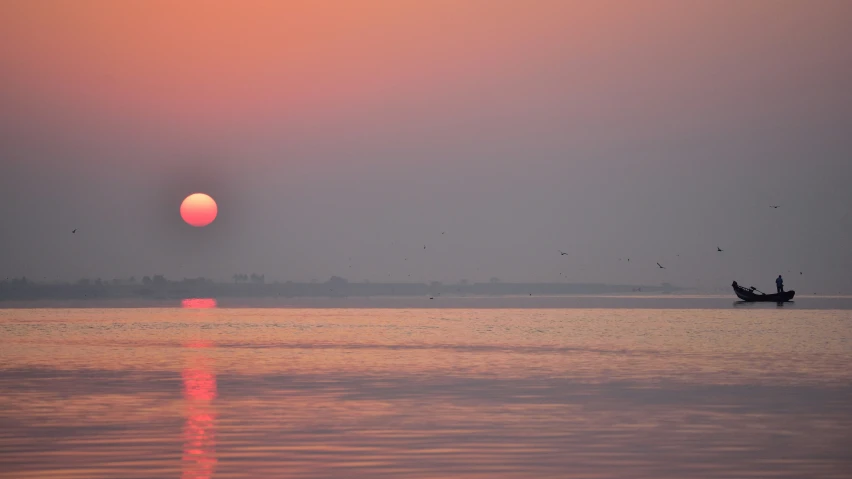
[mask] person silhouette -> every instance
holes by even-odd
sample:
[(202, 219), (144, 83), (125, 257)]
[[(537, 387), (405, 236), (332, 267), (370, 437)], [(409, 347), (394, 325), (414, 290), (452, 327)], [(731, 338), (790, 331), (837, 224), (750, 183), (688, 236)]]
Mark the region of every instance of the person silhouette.
[(776, 282), (777, 293), (783, 293), (784, 291), (782, 274), (781, 276), (780, 273), (775, 282)]

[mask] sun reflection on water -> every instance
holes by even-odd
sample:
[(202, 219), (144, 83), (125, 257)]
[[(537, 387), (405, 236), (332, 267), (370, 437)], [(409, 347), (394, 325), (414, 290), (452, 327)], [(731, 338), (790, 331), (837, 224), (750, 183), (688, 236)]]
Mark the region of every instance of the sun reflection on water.
[(191, 351), (186, 366), (182, 371), (183, 393), (186, 405), (186, 419), (183, 430), (182, 479), (211, 479), (217, 463), (215, 425), (216, 414), (212, 403), (217, 395), (217, 384), (210, 358), (205, 354), (205, 350), (215, 345), (209, 341), (193, 341), (183, 345)]
[(181, 307), (189, 309), (207, 309), (216, 308), (218, 304), (216, 298), (186, 298), (181, 301)]

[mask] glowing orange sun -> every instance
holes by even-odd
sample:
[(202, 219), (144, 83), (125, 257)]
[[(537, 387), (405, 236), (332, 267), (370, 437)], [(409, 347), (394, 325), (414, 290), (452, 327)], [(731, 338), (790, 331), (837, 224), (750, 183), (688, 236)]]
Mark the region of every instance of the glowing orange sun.
[(180, 214), (183, 220), (190, 225), (196, 227), (203, 227), (208, 225), (214, 221), (217, 216), (218, 210), (217, 204), (209, 195), (202, 193), (195, 193), (185, 198), (180, 207)]

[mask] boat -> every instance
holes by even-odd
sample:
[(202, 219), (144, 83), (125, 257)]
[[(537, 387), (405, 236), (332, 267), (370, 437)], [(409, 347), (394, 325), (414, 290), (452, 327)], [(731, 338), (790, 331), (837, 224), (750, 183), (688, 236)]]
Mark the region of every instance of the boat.
[(791, 290), (773, 294), (766, 294), (753, 287), (747, 288), (738, 285), (735, 280), (732, 285), (735, 293), (742, 301), (749, 302), (776, 302), (778, 303), (791, 301), (795, 295), (795, 291)]

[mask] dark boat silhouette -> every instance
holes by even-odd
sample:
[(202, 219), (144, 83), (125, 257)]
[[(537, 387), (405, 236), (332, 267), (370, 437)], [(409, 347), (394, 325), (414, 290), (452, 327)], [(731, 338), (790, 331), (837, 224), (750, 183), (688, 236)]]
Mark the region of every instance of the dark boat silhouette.
[(742, 301), (751, 302), (787, 302), (792, 300), (796, 292), (792, 290), (773, 294), (766, 294), (753, 287), (747, 288), (738, 285), (735, 280), (732, 285), (735, 293)]

